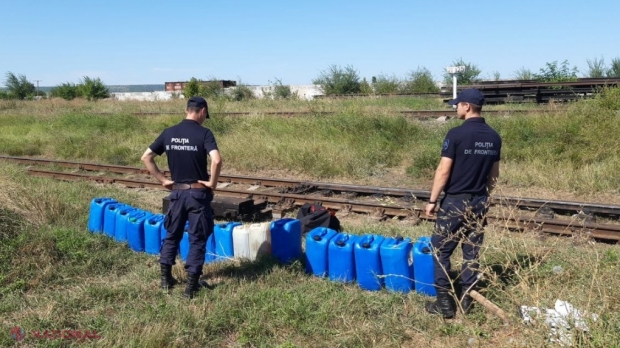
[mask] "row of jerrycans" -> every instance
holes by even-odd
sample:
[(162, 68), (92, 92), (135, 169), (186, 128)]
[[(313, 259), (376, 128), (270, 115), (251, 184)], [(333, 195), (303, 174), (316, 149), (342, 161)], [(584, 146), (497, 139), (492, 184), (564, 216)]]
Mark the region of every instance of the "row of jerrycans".
[(312, 230), (306, 235), (306, 272), (319, 277), (328, 276), (331, 281), (350, 282), (356, 281), (362, 289), (376, 291), (384, 287), (390, 291), (407, 293), (414, 289), (419, 293), (435, 297), (433, 255), (431, 250), (430, 237), (421, 237), (414, 243), (408, 238), (397, 237), (395, 238), (369, 234), (361, 236), (338, 232), (328, 228), (319, 227)]
[[(242, 258), (253, 260), (262, 254), (273, 254), (278, 261), (287, 263), (301, 257), (301, 226), (299, 220), (286, 218), (269, 223), (257, 223), (244, 225), (238, 222), (234, 222), (215, 225), (213, 234), (208, 238), (205, 259), (206, 263), (236, 258)], [(155, 255), (159, 254), (163, 240), (166, 236), (167, 232), (164, 226), (165, 215), (159, 214), (154, 214), (117, 201), (107, 197), (101, 197), (91, 200), (88, 228), (92, 233), (103, 233), (119, 242), (126, 242), (132, 250)], [(183, 237), (179, 246), (179, 253), (182, 260), (186, 262), (189, 251), (189, 222), (187, 222), (184, 229)]]

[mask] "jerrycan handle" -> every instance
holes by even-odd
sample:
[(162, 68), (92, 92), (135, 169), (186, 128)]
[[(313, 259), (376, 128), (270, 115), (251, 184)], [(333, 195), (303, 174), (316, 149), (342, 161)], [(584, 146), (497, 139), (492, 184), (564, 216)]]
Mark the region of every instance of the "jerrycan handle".
[(366, 236), (361, 240), (360, 244), (362, 248), (368, 249), (370, 248), (372, 243), (374, 240), (374, 236)]
[(396, 244), (398, 244), (404, 240), (404, 238), (403, 237), (399, 235), (400, 236), (396, 236), (395, 238), (396, 242)]
[(424, 246), (421, 250), (422, 253), (425, 254), (430, 254), (432, 253), (431, 249), (427, 246)]
[(314, 234), (312, 237), (312, 238), (314, 241), (318, 241), (322, 240), (323, 237), (327, 234), (327, 230), (325, 229), (321, 229), (319, 234)]
[(338, 236), (335, 242), (336, 245), (341, 247), (345, 245), (349, 238), (349, 236), (345, 234), (340, 234), (342, 235)]

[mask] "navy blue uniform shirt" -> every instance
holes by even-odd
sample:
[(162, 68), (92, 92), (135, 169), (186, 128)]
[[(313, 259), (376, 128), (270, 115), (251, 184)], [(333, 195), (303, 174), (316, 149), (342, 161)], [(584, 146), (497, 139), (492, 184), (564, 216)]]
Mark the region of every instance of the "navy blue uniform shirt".
[(167, 156), (168, 164), (171, 174), (171, 179), (176, 183), (193, 183), (199, 180), (209, 181), (209, 175), (207, 169), (207, 156), (210, 151), (218, 149), (216, 141), (212, 132), (195, 121), (186, 119), (176, 125), (165, 129), (155, 141), (149, 147), (153, 152), (160, 155), (165, 152)]
[(475, 195), (487, 195), (486, 187), (488, 176), (494, 163), (500, 160), (502, 142), (498, 133), (488, 125), (483, 117), (475, 117), (464, 121), (463, 124), (450, 130), (445, 137), (442, 149), (441, 156), (451, 158), (453, 163), (450, 176), (444, 188), (445, 194), (460, 194), (467, 193)]

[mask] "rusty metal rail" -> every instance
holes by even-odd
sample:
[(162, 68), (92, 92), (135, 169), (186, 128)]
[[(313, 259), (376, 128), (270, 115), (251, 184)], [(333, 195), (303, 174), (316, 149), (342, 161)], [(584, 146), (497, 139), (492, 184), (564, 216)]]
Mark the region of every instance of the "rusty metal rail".
[[(283, 192), (310, 194), (311, 193), (321, 194), (332, 193), (340, 194), (345, 193), (372, 196), (381, 196), (392, 197), (408, 201), (427, 201), (430, 197), (430, 191), (414, 189), (382, 187), (373, 187), (356, 185), (319, 182), (312, 182), (284, 179), (260, 178), (237, 175), (231, 175), (221, 174), (219, 182), (226, 183), (256, 185), (268, 187), (278, 187)], [(583, 202), (549, 200), (503, 196), (493, 196), (490, 203), (494, 205), (513, 207), (524, 210), (535, 211), (541, 213), (548, 218), (554, 214), (580, 214), (591, 219), (598, 216), (616, 219), (620, 218), (620, 205), (613, 205)], [(89, 171), (106, 172), (122, 174), (148, 174), (146, 168), (88, 163), (69, 161), (40, 159), (8, 156), (0, 156), (3, 160), (22, 164), (35, 165), (53, 165), (62, 167)], [(163, 171), (167, 177), (171, 174), (167, 171)]]
[[(398, 217), (416, 220), (434, 220), (434, 218), (426, 215), (419, 207), (396, 204), (387, 204), (380, 202), (364, 202), (328, 197), (318, 197), (296, 194), (289, 194), (274, 192), (252, 192), (245, 190), (240, 190), (221, 188), (216, 191), (216, 195), (221, 195), (255, 199), (256, 202), (267, 202), (275, 205), (282, 209), (288, 209), (308, 203), (321, 202), (323, 206), (333, 209), (342, 213), (348, 212), (365, 213), (380, 219), (388, 217)], [(547, 233), (559, 235), (573, 235), (584, 234), (593, 238), (609, 241), (620, 242), (620, 225), (590, 223), (580, 219), (566, 220), (534, 219), (522, 217), (508, 217), (493, 215), (487, 217), (491, 222), (502, 223), (507, 228), (519, 230), (532, 229)], [(68, 181), (87, 180), (107, 184), (118, 184), (133, 188), (145, 188), (162, 189), (161, 185), (151, 181), (147, 181), (69, 173), (29, 169), (30, 175)]]

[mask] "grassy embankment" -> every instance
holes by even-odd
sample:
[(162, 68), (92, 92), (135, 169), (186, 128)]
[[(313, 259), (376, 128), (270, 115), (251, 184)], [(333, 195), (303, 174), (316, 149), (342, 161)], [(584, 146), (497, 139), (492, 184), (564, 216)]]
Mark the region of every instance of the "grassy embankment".
[[(517, 309), (521, 304), (551, 308), (558, 298), (600, 315), (598, 321), (589, 323), (591, 333), (574, 335), (580, 346), (611, 347), (620, 343), (620, 283), (617, 276), (620, 265), (620, 251), (617, 246), (590, 243), (580, 238), (539, 238), (535, 233), (513, 234), (497, 226), (489, 230), (481, 262), (488, 287), (482, 292), (510, 314), (514, 326), (506, 327), (478, 307), (469, 317), (445, 322), (423, 313), (423, 295), (363, 292), (354, 285), (343, 285), (304, 275), (301, 262), (285, 267), (268, 259), (252, 264), (221, 264), (205, 268), (219, 287), (190, 302), (182, 300), (179, 288), (169, 296), (157, 291), (158, 268), (155, 257), (136, 254), (102, 236), (86, 232), (89, 199), (106, 195), (153, 212), (159, 209), (161, 193), (96, 186), (86, 183), (67, 183), (27, 176), (22, 168), (4, 163), (0, 168), (0, 318), (0, 345), (13, 345), (8, 331), (17, 324), (27, 331), (26, 343), (49, 346), (52, 342), (33, 339), (29, 330), (62, 329), (97, 330), (103, 338), (92, 346), (283, 346), (466, 346), (469, 340), (478, 346), (545, 346), (548, 331), (543, 323), (526, 327), (519, 322)], [(404, 184), (427, 183), (435, 165), (443, 134), (458, 121), (445, 124), (411, 121), (401, 117), (369, 113), (348, 100), (337, 115), (285, 119), (265, 116), (215, 118), (209, 122), (220, 142), (227, 168), (247, 173), (278, 170), (311, 178), (366, 182), (368, 176), (381, 180), (394, 172), (401, 174)], [(613, 95), (596, 101), (573, 104), (564, 115), (536, 115), (488, 119), (506, 139), (501, 189), (559, 190), (580, 195), (618, 195), (618, 108)], [(62, 102), (55, 106), (31, 103), (0, 106), (0, 153), (136, 165), (144, 148), (162, 128), (178, 121), (179, 116), (134, 117), (120, 111), (113, 116), (91, 116), (86, 109), (126, 108), (122, 103), (71, 105)], [(343, 219), (345, 230), (354, 234), (373, 233), (416, 237), (429, 234), (432, 227), (427, 224), (411, 227), (394, 221), (378, 223), (363, 217)], [(158, 107), (173, 109), (183, 103), (169, 102)], [(231, 104), (228, 111), (238, 111), (248, 106)], [(177, 264), (174, 274), (183, 279), (182, 268)], [(457, 254), (452, 269), (461, 269)], [(143, 108), (131, 103), (128, 108)]]

